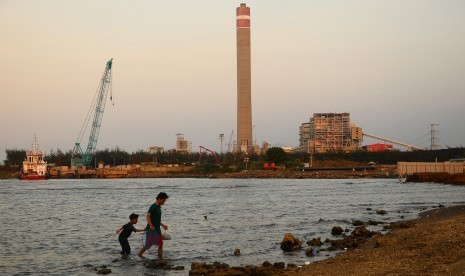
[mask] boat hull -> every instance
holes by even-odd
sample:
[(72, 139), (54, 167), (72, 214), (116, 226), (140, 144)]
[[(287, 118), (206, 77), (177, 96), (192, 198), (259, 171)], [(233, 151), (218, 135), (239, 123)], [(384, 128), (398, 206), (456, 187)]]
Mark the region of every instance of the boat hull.
[(44, 175), (21, 175), (20, 178), (20, 180), (45, 180), (48, 178)]

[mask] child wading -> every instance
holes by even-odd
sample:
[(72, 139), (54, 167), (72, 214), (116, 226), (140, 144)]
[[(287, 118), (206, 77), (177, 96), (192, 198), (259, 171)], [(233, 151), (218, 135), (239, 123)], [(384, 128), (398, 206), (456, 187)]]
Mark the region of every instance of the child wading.
[(131, 250), (129, 245), (128, 238), (131, 236), (132, 232), (143, 232), (146, 230), (144, 229), (135, 229), (134, 224), (137, 224), (139, 215), (137, 214), (132, 213), (129, 217), (130, 221), (126, 224), (116, 230), (117, 235), (119, 232), (119, 236), (118, 239), (121, 245), (122, 249), (121, 254), (125, 255), (129, 255)]

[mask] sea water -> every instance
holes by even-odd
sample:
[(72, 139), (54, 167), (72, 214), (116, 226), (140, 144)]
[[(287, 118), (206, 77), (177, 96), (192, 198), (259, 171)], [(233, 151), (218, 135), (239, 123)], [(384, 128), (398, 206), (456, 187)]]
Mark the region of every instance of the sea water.
[[(112, 275), (187, 275), (192, 262), (223, 262), (233, 265), (261, 265), (264, 261), (300, 264), (324, 259), (336, 253), (322, 250), (318, 256), (309, 257), (305, 255), (306, 241), (316, 237), (336, 239), (331, 234), (332, 227), (337, 225), (353, 230), (352, 220), (374, 220), (387, 223), (368, 227), (371, 231), (382, 231), (383, 226), (390, 222), (417, 218), (420, 211), (436, 208), (441, 204), (447, 206), (465, 204), (465, 187), (427, 183), (400, 183), (395, 179), (362, 179), (340, 180), (306, 179), (83, 179), (35, 181), (0, 180), (0, 216), (1, 226), (0, 249), (0, 275), (22, 274), (83, 275), (95, 274), (94, 268), (104, 265), (112, 270)], [(162, 207), (162, 222), (168, 225), (173, 239), (164, 242), (164, 256), (172, 266), (185, 266), (185, 271), (155, 271), (144, 266), (145, 260), (135, 256), (141, 247), (142, 233), (133, 233), (129, 240), (133, 255), (122, 259), (116, 229), (129, 221), (128, 216), (134, 212), (140, 214), (139, 221), (134, 227), (141, 229), (146, 226), (145, 216), (149, 207), (155, 200), (156, 195), (163, 191), (171, 196)], [(302, 250), (288, 255), (280, 249), (280, 243), (287, 232), (304, 241)], [(156, 251), (150, 250), (144, 254), (147, 259), (156, 259)], [(233, 253), (236, 248), (240, 249), (241, 255), (235, 257)], [(376, 214), (380, 210), (387, 211), (385, 215)]]

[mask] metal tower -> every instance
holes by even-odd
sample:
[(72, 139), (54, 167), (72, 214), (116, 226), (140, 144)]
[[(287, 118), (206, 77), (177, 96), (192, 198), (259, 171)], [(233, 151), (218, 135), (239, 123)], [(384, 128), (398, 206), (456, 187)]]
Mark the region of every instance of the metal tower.
[(440, 124), (431, 124), (431, 142), (430, 149), (433, 150), (438, 150), (440, 149), (439, 140), (439, 131), (435, 129), (435, 125), (436, 126)]

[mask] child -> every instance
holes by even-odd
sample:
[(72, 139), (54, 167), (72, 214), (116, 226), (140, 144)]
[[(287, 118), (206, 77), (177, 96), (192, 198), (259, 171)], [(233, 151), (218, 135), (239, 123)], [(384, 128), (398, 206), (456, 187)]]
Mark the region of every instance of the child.
[(144, 229), (135, 229), (134, 224), (137, 224), (139, 215), (137, 214), (132, 213), (129, 217), (130, 221), (126, 224), (116, 230), (116, 234), (120, 234), (119, 235), (118, 239), (121, 245), (122, 249), (122, 250), (121, 254), (125, 255), (129, 255), (131, 250), (129, 245), (128, 238), (131, 236), (132, 232), (143, 232), (146, 230)]

